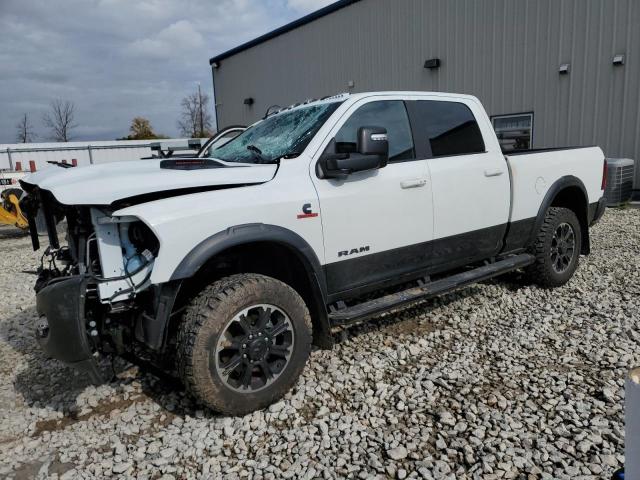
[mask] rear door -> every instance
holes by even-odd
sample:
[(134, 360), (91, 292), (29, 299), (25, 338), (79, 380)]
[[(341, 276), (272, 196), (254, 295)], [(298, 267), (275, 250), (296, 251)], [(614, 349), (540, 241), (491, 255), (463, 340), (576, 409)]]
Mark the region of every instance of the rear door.
[[(348, 294), (375, 288), (385, 283), (396, 283), (406, 276), (427, 266), (430, 258), (430, 242), (432, 238), (432, 198), (426, 161), (416, 156), (409, 120), (404, 102), (400, 98), (384, 96), (363, 99), (353, 105), (338, 121), (318, 151), (311, 166), (311, 175), (319, 197), (325, 249), (327, 286), (330, 294)], [(343, 154), (355, 151), (357, 129), (365, 126), (384, 127), (387, 131), (389, 146), (389, 162), (386, 167), (373, 171), (352, 173), (346, 180), (318, 179), (315, 170), (315, 163), (331, 140), (335, 138), (337, 147)]]
[(442, 270), (493, 256), (499, 252), (507, 226), (510, 204), (510, 182), (508, 168), (487, 117), (479, 103), (471, 100), (435, 96), (426, 100), (407, 101), (407, 107), (411, 120), (418, 154), (426, 159), (432, 183), (434, 217), (433, 232), (434, 239), (431, 265), (436, 270)]

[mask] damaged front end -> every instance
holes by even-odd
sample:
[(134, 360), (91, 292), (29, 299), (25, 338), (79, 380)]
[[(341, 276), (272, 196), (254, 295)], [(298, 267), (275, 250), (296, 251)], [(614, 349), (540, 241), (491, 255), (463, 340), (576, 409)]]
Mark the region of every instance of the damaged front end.
[[(59, 203), (50, 192), (26, 184), (27, 195), (21, 203), (29, 221), (32, 243), (35, 250), (40, 248), (36, 217), (44, 218), (49, 244), (42, 257), (35, 286), (37, 310), (39, 317), (36, 326), (36, 338), (43, 350), (51, 357), (62, 361), (87, 373), (94, 382), (103, 381), (97, 360), (100, 354), (115, 354), (123, 356), (136, 356), (140, 348), (158, 351), (164, 340), (155, 327), (158, 319), (166, 324), (177, 292), (176, 285), (153, 286), (149, 280), (160, 248), (158, 239), (147, 225), (136, 217), (114, 216), (109, 206), (70, 206)], [(64, 236), (64, 243), (58, 238)]]

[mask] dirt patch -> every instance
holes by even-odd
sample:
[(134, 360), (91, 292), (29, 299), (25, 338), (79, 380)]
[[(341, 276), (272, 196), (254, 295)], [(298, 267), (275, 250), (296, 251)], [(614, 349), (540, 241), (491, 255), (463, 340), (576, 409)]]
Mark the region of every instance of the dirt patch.
[(316, 405), (308, 402), (299, 410), (299, 414), (304, 418), (307, 423), (311, 421), (316, 415), (319, 409), (320, 408)]
[(402, 320), (390, 325), (385, 326), (381, 329), (385, 334), (389, 334), (393, 336), (408, 335), (426, 335), (441, 329), (442, 327), (435, 323), (425, 320), (413, 318), (413, 319)]
[(69, 412), (60, 419), (53, 419), (38, 421), (34, 432), (33, 437), (37, 437), (41, 435), (45, 432), (50, 432), (62, 430), (78, 422), (85, 421), (91, 418), (101, 416), (107, 415), (116, 410), (124, 410), (137, 401), (143, 398), (148, 398), (143, 395), (137, 396), (133, 396), (127, 399), (123, 398), (115, 401), (108, 401), (100, 402), (97, 407), (93, 408), (91, 412), (81, 415), (74, 411)]
[(36, 427), (33, 436), (37, 437), (48, 431), (50, 432), (64, 429), (69, 425), (77, 422), (79, 420), (66, 416), (61, 419), (54, 419), (44, 420), (36, 422)]

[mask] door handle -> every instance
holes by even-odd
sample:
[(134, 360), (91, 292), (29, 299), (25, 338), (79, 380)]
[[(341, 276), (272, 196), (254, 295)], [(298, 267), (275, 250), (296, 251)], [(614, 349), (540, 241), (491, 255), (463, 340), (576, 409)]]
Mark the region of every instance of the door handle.
[(499, 169), (491, 169), (489, 170), (485, 170), (484, 173), (485, 177), (492, 177), (501, 176), (504, 172), (503, 170)]
[(416, 188), (425, 186), (427, 182), (425, 179), (410, 179), (412, 180), (407, 180), (401, 181), (401, 188), (403, 189)]

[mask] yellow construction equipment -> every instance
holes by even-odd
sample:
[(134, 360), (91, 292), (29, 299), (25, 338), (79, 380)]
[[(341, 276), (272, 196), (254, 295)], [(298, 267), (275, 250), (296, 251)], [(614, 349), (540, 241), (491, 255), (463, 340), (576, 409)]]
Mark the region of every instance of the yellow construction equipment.
[(0, 225), (5, 224), (14, 226), (25, 231), (28, 227), (28, 222), (20, 209), (19, 200), (22, 194), (22, 190), (15, 188), (10, 188), (0, 192)]

